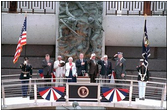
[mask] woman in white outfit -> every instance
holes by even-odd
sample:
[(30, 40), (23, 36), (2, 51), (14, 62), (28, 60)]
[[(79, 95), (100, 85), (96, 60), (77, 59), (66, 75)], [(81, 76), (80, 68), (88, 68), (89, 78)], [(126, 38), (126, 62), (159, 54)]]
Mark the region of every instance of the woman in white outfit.
[(77, 73), (76, 72), (76, 66), (74, 62), (73, 61), (72, 63), (73, 59), (74, 58), (70, 57), (68, 59), (69, 62), (65, 64), (67, 65), (64, 67), (66, 67), (66, 71), (65, 76), (68, 78), (72, 78), (67, 81), (69, 82), (76, 82)]

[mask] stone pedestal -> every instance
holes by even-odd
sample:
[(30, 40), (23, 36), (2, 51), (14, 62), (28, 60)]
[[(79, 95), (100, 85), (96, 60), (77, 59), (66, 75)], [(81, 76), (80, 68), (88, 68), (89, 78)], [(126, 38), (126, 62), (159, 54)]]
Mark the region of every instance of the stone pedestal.
[(87, 76), (78, 76), (77, 79), (77, 83), (90, 83), (90, 78)]

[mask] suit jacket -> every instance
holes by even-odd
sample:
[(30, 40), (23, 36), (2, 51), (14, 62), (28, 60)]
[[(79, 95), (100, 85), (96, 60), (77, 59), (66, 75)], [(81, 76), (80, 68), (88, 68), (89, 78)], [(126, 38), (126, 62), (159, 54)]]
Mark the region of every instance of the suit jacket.
[(79, 75), (83, 75), (81, 74), (82, 70), (86, 70), (85, 71), (86, 74), (88, 69), (87, 66), (87, 62), (84, 58), (83, 61), (85, 64), (83, 65), (81, 65), (81, 62), (80, 59), (76, 60), (76, 65), (78, 77)]
[[(69, 63), (70, 62), (66, 63), (65, 68), (66, 66), (66, 71), (65, 76), (68, 77), (69, 76), (71, 65), (70, 67)], [(73, 77), (75, 74), (77, 78), (76, 67), (74, 62), (72, 62), (73, 67), (72, 68), (72, 73)]]
[(116, 61), (116, 65), (114, 71), (116, 75), (115, 74), (116, 79), (124, 79), (121, 75), (121, 74), (125, 74), (126, 76), (126, 71), (125, 70), (126, 66), (125, 61), (126, 63), (126, 59), (122, 58), (119, 62), (119, 58), (113, 58), (114, 61)]
[(107, 75), (112, 74), (112, 65), (110, 61), (106, 61), (108, 62), (108, 65), (105, 64), (105, 61), (100, 60), (99, 62), (98, 60), (98, 64), (101, 65), (101, 69), (100, 74), (103, 75)]
[(89, 68), (89, 74), (96, 74), (97, 76), (98, 70), (98, 64), (96, 62), (96, 65), (92, 59), (91, 58), (88, 62)]
[(51, 66), (46, 65), (48, 64), (45, 58), (42, 62), (43, 72), (44, 77), (47, 76), (51, 76), (51, 73), (53, 73), (53, 62), (50, 58), (49, 63), (51, 63)]
[[(148, 81), (149, 79), (149, 72), (148, 68), (147, 68), (142, 65), (140, 66), (138, 66), (137, 71), (141, 74), (145, 74), (145, 70), (146, 72), (146, 76), (144, 77), (144, 81)], [(141, 77), (138, 73), (138, 80), (142, 81), (141, 80)]]

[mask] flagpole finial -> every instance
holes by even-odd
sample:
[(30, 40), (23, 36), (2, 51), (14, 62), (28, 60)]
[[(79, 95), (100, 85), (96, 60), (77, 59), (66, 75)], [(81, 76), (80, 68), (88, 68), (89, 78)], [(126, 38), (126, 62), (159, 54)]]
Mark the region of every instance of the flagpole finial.
[(27, 17), (27, 11), (25, 11), (25, 17)]
[(145, 20), (147, 16), (146, 12), (144, 15), (145, 18)]

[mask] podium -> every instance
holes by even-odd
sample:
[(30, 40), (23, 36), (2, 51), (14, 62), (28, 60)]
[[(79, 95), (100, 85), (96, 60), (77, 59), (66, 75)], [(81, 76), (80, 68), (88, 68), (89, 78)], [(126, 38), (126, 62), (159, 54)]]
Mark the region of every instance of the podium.
[(77, 79), (77, 83), (90, 83), (90, 78), (87, 76), (78, 76)]

